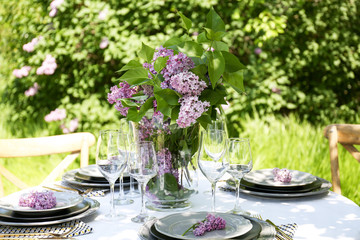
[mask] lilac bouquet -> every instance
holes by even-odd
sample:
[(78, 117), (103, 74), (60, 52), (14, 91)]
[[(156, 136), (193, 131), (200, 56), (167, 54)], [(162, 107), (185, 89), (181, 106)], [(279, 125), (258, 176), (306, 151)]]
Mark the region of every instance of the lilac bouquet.
[(196, 165), (191, 162), (198, 150), (200, 126), (204, 127), (217, 117), (218, 111), (222, 104), (226, 104), (226, 89), (224, 85), (232, 86), (238, 92), (243, 92), (243, 72), (245, 68), (240, 62), (235, 55), (229, 52), (229, 47), (221, 40), (225, 34), (225, 24), (217, 13), (212, 8), (208, 13), (203, 32), (197, 35), (191, 33), (192, 21), (179, 12), (182, 23), (188, 34), (181, 37), (173, 37), (155, 49), (143, 43), (138, 55), (143, 61), (132, 60), (118, 71), (123, 72), (118, 85), (112, 86), (108, 95), (108, 102), (114, 105), (115, 109), (119, 111), (121, 116), (136, 124), (138, 140), (151, 140), (155, 142), (160, 170), (158, 178), (148, 183), (148, 197), (161, 204), (172, 201), (176, 202), (186, 200), (194, 191), (191, 183), (193, 179), (189, 170), (194, 170)]
[(50, 209), (56, 206), (56, 198), (53, 193), (54, 192), (46, 191), (42, 192), (34, 191), (20, 197), (19, 202), (19, 206), (33, 208), (37, 210), (48, 209)]

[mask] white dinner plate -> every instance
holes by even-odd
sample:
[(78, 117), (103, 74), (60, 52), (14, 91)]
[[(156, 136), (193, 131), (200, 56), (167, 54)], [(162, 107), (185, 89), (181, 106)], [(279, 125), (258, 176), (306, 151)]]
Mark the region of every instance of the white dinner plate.
[(19, 201), (20, 197), (25, 196), (29, 194), (33, 191), (49, 191), (40, 188), (39, 186), (35, 188), (31, 188), (20, 191), (9, 195), (0, 199), (0, 208), (9, 210), (23, 214), (37, 214), (37, 213), (41, 214), (60, 210), (72, 207), (82, 202), (83, 201), (83, 197), (76, 193), (70, 192), (52, 192), (56, 198), (56, 206), (52, 208), (48, 209), (41, 209), (39, 210), (28, 207), (19, 206)]
[[(275, 193), (256, 191), (247, 189), (243, 187), (240, 187), (239, 192), (247, 194), (261, 197), (276, 198), (289, 198), (306, 197), (324, 194), (328, 193), (328, 192), (332, 186), (332, 184), (328, 181), (324, 179), (317, 177), (317, 181), (321, 181), (321, 185), (319, 188), (312, 190), (308, 192), (290, 193)], [(236, 191), (235, 187), (228, 184), (226, 184), (226, 188), (231, 190)]]
[(194, 224), (200, 221), (204, 220), (208, 213), (209, 212), (186, 212), (184, 213), (178, 213), (167, 216), (158, 220), (155, 224), (156, 230), (165, 235), (169, 236), (173, 238), (190, 240), (197, 239), (227, 239), (242, 235), (246, 233), (252, 229), (252, 225), (250, 221), (241, 216), (225, 213), (216, 213), (215, 215), (223, 218), (226, 222), (226, 227), (222, 230), (218, 230), (207, 232), (202, 236), (195, 236), (191, 230), (184, 236), (181, 235), (190, 227)]
[(243, 178), (247, 181), (251, 183), (261, 185), (268, 186), (285, 187), (289, 187), (302, 186), (313, 183), (315, 180), (316, 182), (316, 177), (309, 173), (299, 171), (295, 170), (288, 170), (290, 171), (292, 176), (291, 181), (290, 183), (285, 183), (277, 181), (274, 180), (274, 178), (273, 169), (262, 169), (260, 170), (256, 170), (249, 173), (244, 176)]
[(19, 226), (42, 226), (56, 224), (66, 222), (73, 220), (82, 218), (90, 215), (96, 212), (96, 210), (100, 207), (100, 203), (97, 201), (93, 199), (89, 198), (84, 198), (84, 201), (88, 202), (89, 206), (90, 206), (87, 210), (76, 215), (71, 215), (73, 216), (66, 217), (59, 219), (54, 220), (38, 221), (31, 222), (27, 221), (15, 220), (0, 217), (0, 225)]
[[(90, 187), (105, 188), (109, 188), (110, 186), (108, 182), (100, 183), (102, 182), (90, 182), (84, 181), (80, 179), (76, 178), (75, 174), (78, 172), (78, 169), (74, 169), (67, 172), (62, 175), (62, 180), (71, 184), (86, 187)], [(129, 186), (130, 186), (130, 183), (128, 182), (124, 182), (123, 185), (124, 187)], [(116, 181), (115, 186), (119, 186), (119, 183), (117, 182)]]

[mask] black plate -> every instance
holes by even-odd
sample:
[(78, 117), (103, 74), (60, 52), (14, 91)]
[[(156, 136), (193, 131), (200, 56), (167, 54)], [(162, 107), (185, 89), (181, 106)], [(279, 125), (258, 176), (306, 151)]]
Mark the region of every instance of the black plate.
[(0, 219), (1, 221), (22, 222), (34, 222), (45, 221), (61, 219), (76, 215), (86, 211), (90, 206), (89, 202), (85, 200), (84, 201), (72, 207), (66, 209), (62, 209), (58, 211), (54, 212), (52, 212), (48, 215), (34, 216), (30, 217), (27, 215), (22, 215), (21, 212), (15, 212), (13, 211), (0, 208)]
[[(245, 218), (251, 221), (252, 227), (247, 233), (234, 238), (230, 238), (233, 239), (250, 240), (258, 237), (262, 229), (260, 224), (256, 221), (253, 220), (253, 219), (246, 216), (242, 216)], [(155, 221), (149, 229), (148, 239), (151, 240), (179, 240), (179, 239), (168, 236), (161, 233), (157, 231), (155, 225)]]

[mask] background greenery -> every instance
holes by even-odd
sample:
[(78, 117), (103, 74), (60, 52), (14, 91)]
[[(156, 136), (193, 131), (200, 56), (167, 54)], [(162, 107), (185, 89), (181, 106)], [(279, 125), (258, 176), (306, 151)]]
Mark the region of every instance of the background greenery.
[[(240, 95), (229, 89), (229, 108), (227, 112), (232, 134), (236, 136), (250, 136), (257, 168), (277, 166), (299, 169), (330, 179), (330, 172), (327, 142), (322, 136), (322, 130), (328, 123), (358, 123), (360, 106), (360, 55), (359, 1), (309, 0), (268, 1), (264, 0), (224, 1), (219, 0), (159, 1), (76, 0), (63, 2), (54, 18), (49, 17), (50, 1), (31, 0), (5, 1), (0, 7), (0, 92), (2, 98), (0, 108), (2, 114), (0, 132), (0, 138), (41, 136), (61, 133), (60, 123), (47, 123), (43, 120), (45, 115), (56, 108), (66, 108), (68, 115), (66, 122), (78, 117), (80, 123), (78, 131), (89, 131), (95, 134), (101, 129), (118, 125), (118, 114), (106, 101), (107, 92), (120, 76), (116, 71), (136, 55), (142, 41), (154, 48), (171, 37), (183, 35), (176, 9), (192, 20), (194, 38), (205, 22), (205, 15), (212, 5), (224, 21), (228, 32), (225, 40), (231, 47), (230, 51), (237, 56), (248, 68), (244, 81), (246, 94)], [(360, 195), (357, 189), (359, 165), (344, 151), (340, 156), (345, 156), (341, 171), (344, 194), (359, 204)], [(36, 70), (41, 64), (47, 53), (55, 57), (58, 67), (53, 75), (36, 75)], [(20, 68), (26, 64), (33, 67), (28, 77), (18, 79), (11, 74), (13, 69)], [(40, 35), (45, 39), (37, 45), (34, 52), (28, 53), (22, 50), (22, 46)], [(26, 97), (23, 92), (36, 82), (41, 86), (36, 96)], [(108, 48), (100, 49), (99, 44), (104, 36), (109, 39)], [(106, 20), (99, 19), (99, 12), (108, 9)], [(1, 159), (6, 165), (11, 162)]]

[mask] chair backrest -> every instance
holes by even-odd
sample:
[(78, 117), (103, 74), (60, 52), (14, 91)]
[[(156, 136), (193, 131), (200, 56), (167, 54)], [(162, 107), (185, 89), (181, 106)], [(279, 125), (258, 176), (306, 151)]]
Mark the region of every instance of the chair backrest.
[(341, 194), (340, 176), (339, 172), (338, 149), (337, 144), (339, 143), (343, 145), (346, 150), (360, 163), (360, 152), (352, 145), (360, 145), (360, 125), (350, 124), (332, 124), (327, 126), (324, 130), (324, 135), (329, 141), (330, 158), (331, 168), (332, 181), (333, 187), (334, 192)]
[[(0, 158), (28, 157), (35, 156), (49, 155), (63, 153), (70, 153), (65, 159), (61, 161), (57, 167), (46, 177), (42, 184), (53, 181), (80, 155), (80, 163), (81, 167), (88, 165), (89, 159), (89, 147), (95, 144), (95, 137), (92, 133), (84, 132), (82, 133), (75, 133), (53, 136), (32, 138), (10, 139), (0, 139)], [(15, 185), (22, 189), (28, 187), (26, 183), (23, 182), (10, 172), (4, 167), (0, 165), (0, 176), (2, 175)], [(1, 176), (0, 177), (0, 195), (3, 196), (3, 187), (1, 181)]]

